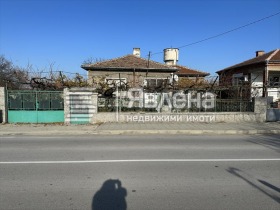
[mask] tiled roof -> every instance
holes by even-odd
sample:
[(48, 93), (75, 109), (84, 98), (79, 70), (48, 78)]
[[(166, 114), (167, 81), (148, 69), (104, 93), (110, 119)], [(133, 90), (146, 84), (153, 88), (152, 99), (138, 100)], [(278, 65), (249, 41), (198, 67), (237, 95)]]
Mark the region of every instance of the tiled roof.
[(150, 69), (163, 70), (161, 69), (177, 71), (177, 69), (173, 67), (163, 64), (153, 61), (145, 59), (132, 55), (127, 55), (122, 57), (121, 57), (92, 64), (90, 64), (82, 65), (81, 67), (86, 70), (98, 70), (123, 69), (128, 69), (133, 70), (133, 69), (137, 70), (142, 69)]
[(275, 53), (269, 60), (269, 62), (280, 62), (280, 49), (276, 50), (275, 49)]
[(267, 61), (269, 63), (276, 62), (280, 62), (280, 50), (278, 49), (277, 49), (270, 52), (266, 53), (262, 55), (245, 61), (240, 63), (226, 68), (216, 72), (218, 73), (227, 70), (234, 69), (246, 66), (250, 66), (251, 65), (263, 63), (264, 65)]
[(208, 73), (192, 69), (189, 68), (184, 66), (176, 65), (175, 67), (179, 69), (179, 71), (175, 73), (179, 76), (207, 76), (210, 74)]

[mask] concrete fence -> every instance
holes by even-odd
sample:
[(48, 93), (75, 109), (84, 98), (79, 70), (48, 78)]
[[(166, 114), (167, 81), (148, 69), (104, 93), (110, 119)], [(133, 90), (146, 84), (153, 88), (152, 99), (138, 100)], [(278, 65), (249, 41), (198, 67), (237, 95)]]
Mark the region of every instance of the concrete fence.
[[(254, 112), (196, 112), (184, 113), (186, 112), (179, 113), (163, 112), (165, 113), (143, 112), (98, 112), (98, 96), (93, 89), (82, 89), (77, 88), (73, 89), (64, 89), (64, 109), (65, 123), (74, 123), (78, 124), (91, 123), (118, 122), (187, 122), (256, 122), (275, 121), (279, 120), (279, 110), (273, 110), (273, 118), (271, 112), (268, 106), (272, 100), (272, 97), (262, 98), (255, 98), (254, 105)], [(7, 117), (7, 101), (6, 92), (4, 87), (0, 87), (0, 120), (4, 123), (8, 122)]]
[(201, 112), (179, 113), (171, 113), (166, 112), (162, 113), (136, 112), (101, 112), (94, 114), (91, 123), (116, 122), (177, 122), (264, 122), (266, 121), (268, 105), (272, 100), (272, 97), (264, 98), (255, 98), (254, 105), (254, 112)]
[(120, 114), (112, 113), (108, 113), (102, 112), (104, 113), (98, 113), (92, 118), (92, 123), (111, 122), (144, 122), (142, 123), (149, 122), (207, 122), (205, 123), (212, 122), (255, 122), (259, 120), (253, 112), (252, 113), (246, 112), (248, 113), (232, 112), (222, 112), (216, 113), (210, 112), (198, 113), (192, 112), (194, 113), (181, 113), (177, 114), (169, 113), (171, 114), (163, 113), (119, 113)]
[(273, 101), (273, 97), (258, 97), (253, 100), (255, 100), (254, 107), (254, 112), (256, 119), (255, 121), (258, 122), (265, 122), (267, 121), (266, 116), (267, 118), (267, 111), (269, 107), (271, 102)]

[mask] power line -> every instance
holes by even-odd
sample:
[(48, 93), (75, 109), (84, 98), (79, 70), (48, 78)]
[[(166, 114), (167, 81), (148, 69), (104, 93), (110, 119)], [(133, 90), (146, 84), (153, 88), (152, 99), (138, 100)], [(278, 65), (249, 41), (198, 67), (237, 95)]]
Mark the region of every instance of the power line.
[[(238, 27), (221, 33), (213, 36), (211, 36), (207, 38), (197, 41), (184, 45), (183, 45), (179, 47), (175, 47), (179, 49), (182, 48), (197, 44), (203, 42), (208, 41), (208, 40), (216, 38), (224, 35), (241, 29), (257, 23), (265, 20), (280, 14), (280, 11), (276, 13), (263, 18), (257, 20), (244, 25)], [(153, 53), (152, 55), (163, 53), (162, 50), (161, 52)]]
[(78, 74), (82, 76), (86, 76), (88, 75), (76, 72), (59, 71), (51, 71), (53, 72), (49, 71), (41, 71), (43, 72), (37, 71), (23, 71), (29, 74), (46, 74), (59, 73), (61, 72), (65, 74), (73, 74), (77, 75)]

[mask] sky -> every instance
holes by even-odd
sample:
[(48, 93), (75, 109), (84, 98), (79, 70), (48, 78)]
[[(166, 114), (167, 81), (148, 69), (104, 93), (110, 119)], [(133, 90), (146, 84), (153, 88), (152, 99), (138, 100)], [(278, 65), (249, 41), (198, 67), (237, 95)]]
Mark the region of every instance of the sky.
[[(267, 52), (280, 48), (280, 0), (274, 0), (0, 0), (0, 54), (4, 56), (18, 66), (25, 67), (30, 64), (36, 69), (44, 70), (53, 65), (54, 70), (81, 74), (86, 76), (86, 71), (80, 67), (83, 62), (89, 58), (98, 59), (111, 59), (131, 54), (134, 47), (141, 47), (141, 57), (147, 58), (150, 51), (152, 60), (163, 63), (163, 49), (168, 48), (179, 48), (179, 59), (178, 64), (202, 71), (209, 72), (212, 76), (217, 71), (248, 59), (255, 57), (255, 51), (260, 50)], [(215, 38), (209, 38), (240, 27), (277, 13), (279, 14)]]

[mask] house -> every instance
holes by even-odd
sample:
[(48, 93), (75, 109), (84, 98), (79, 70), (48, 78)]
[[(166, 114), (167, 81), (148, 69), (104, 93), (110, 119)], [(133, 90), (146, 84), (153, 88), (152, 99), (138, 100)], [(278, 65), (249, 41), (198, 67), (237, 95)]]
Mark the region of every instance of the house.
[(108, 85), (117, 84), (115, 85), (124, 84), (130, 87), (145, 87), (153, 91), (160, 90), (166, 88), (175, 81), (183, 77), (188, 77), (194, 79), (198, 77), (204, 77), (210, 74), (207, 73), (191, 69), (182, 66), (176, 65), (178, 60), (178, 49), (174, 48), (169, 48), (164, 50), (164, 64), (147, 59), (141, 58), (140, 53), (141, 55), (140, 48), (134, 48), (133, 53), (125, 56), (91, 64), (85, 64), (80, 67), (88, 72), (88, 78), (90, 81), (92, 83), (96, 77), (104, 77)]
[(216, 72), (219, 76), (219, 86), (244, 87), (248, 87), (249, 98), (260, 96), (272, 96), (274, 101), (276, 101), (280, 99), (280, 62), (280, 50), (277, 49), (266, 53), (263, 51), (256, 51), (256, 56), (253, 58), (234, 65), (221, 70)]
[(179, 78), (203, 78), (210, 75), (209, 73), (197, 70), (192, 69), (188, 67), (179, 65), (175, 65), (176, 68), (178, 68), (178, 72), (176, 72), (176, 76), (177, 74)]
[(178, 77), (178, 81), (177, 85), (178, 89), (182, 89), (199, 88), (203, 88), (202, 84), (204, 83), (208, 83), (205, 79), (205, 77), (210, 75), (211, 74), (201, 71), (192, 69), (188, 67), (179, 65), (175, 65), (176, 68), (178, 68), (178, 70), (176, 73), (176, 74)]

